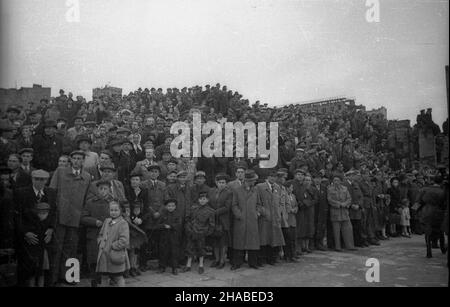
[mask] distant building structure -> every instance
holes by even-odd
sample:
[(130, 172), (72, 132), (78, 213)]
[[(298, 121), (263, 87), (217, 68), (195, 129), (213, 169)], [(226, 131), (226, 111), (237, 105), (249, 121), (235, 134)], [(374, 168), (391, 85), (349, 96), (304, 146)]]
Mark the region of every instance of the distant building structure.
[(42, 87), (42, 85), (34, 84), (33, 83), (33, 87), (22, 87), (19, 89), (0, 89), (0, 108), (5, 109), (10, 105), (14, 105), (19, 106), (19, 105), (26, 106), (29, 102), (33, 102), (37, 105), (41, 99), (50, 99), (51, 93), (51, 87)]
[(360, 110), (365, 111), (365, 107), (361, 105), (357, 106), (354, 98), (340, 97), (334, 97), (330, 98), (299, 103), (300, 110), (310, 113), (335, 114), (339, 114), (347, 110), (352, 109)]
[(121, 88), (113, 87), (106, 85), (102, 88), (97, 88), (93, 89), (93, 99), (99, 98), (102, 97), (122, 97), (122, 90)]
[(369, 117), (373, 116), (382, 117), (383, 119), (387, 119), (387, 109), (383, 106), (377, 109), (373, 109), (368, 111), (366, 111), (366, 115), (367, 113)]

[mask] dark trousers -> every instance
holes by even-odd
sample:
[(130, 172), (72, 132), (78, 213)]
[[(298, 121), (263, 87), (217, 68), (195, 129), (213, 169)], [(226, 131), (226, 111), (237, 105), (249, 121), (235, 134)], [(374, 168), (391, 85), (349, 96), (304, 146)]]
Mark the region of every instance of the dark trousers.
[(258, 262), (259, 264), (263, 264), (267, 263), (270, 264), (275, 262), (279, 252), (279, 247), (265, 246), (260, 246), (260, 250), (258, 254)]
[(370, 240), (376, 239), (375, 238), (375, 228), (374, 209), (370, 206), (366, 208), (365, 207), (362, 211), (361, 226), (363, 239)]
[(361, 221), (360, 219), (354, 220), (356, 219), (352, 219), (351, 222), (353, 230), (353, 232), (354, 242), (356, 246), (361, 246), (364, 241), (362, 236)]
[(70, 227), (58, 224), (55, 231), (55, 241), (54, 239), (55, 248), (53, 262), (51, 265), (52, 275), (52, 282), (57, 282), (59, 278), (65, 280), (65, 275), (67, 270), (66, 263), (67, 258), (77, 258), (78, 234), (80, 230), (76, 227)]
[[(241, 266), (244, 262), (245, 254), (245, 250), (241, 250), (233, 249), (233, 265), (237, 266)], [(256, 266), (258, 261), (258, 250), (249, 250), (247, 251), (248, 255), (248, 265), (251, 266)]]
[(290, 259), (291, 259), (295, 256), (296, 246), (296, 227), (290, 227), (286, 228), (282, 228), (283, 234), (285, 241), (286, 245), (283, 247), (284, 253), (285, 258), (289, 260)]
[(332, 223), (330, 219), (328, 219), (327, 222), (327, 247), (330, 249), (334, 249), (335, 247), (334, 237)]
[(340, 241), (341, 235), (342, 235), (345, 245), (346, 248), (354, 248), (353, 235), (352, 225), (349, 219), (344, 221), (332, 221), (335, 246), (336, 249), (341, 249), (341, 239)]

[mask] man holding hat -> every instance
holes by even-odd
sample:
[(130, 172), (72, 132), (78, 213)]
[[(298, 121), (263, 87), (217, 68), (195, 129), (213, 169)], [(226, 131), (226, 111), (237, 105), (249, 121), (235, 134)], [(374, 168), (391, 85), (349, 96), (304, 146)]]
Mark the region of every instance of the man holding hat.
[(46, 121), (44, 124), (44, 132), (42, 135), (36, 134), (33, 140), (34, 160), (36, 168), (41, 168), (49, 172), (53, 171), (57, 168), (58, 164), (58, 159), (61, 155), (63, 150), (63, 142), (61, 138), (56, 135), (56, 123), (53, 121)]
[(45, 186), (49, 179), (49, 173), (41, 169), (31, 172), (31, 176), (32, 184), (28, 186), (16, 189), (14, 192), (14, 202), (16, 206), (17, 216), (16, 226), (17, 230), (19, 243), (18, 258), (18, 270), (19, 284), (22, 284), (26, 278), (23, 273), (25, 272), (26, 268), (22, 267), (25, 265), (22, 260), (26, 251), (20, 248), (24, 246), (24, 241), (32, 244), (38, 240), (36, 233), (26, 232), (23, 226), (23, 220), (35, 207), (39, 203), (44, 202), (50, 205), (49, 217), (53, 226), (47, 229), (45, 233), (45, 242), (49, 243), (54, 233), (56, 218), (56, 191), (53, 189)]
[(233, 270), (239, 269), (243, 263), (246, 250), (248, 254), (248, 263), (251, 268), (257, 269), (258, 254), (260, 247), (260, 243), (258, 225), (258, 218), (261, 214), (262, 203), (258, 192), (255, 186), (256, 180), (259, 178), (253, 170), (246, 170), (244, 177), (244, 184), (237, 188), (233, 193), (232, 209), (233, 219), (233, 264), (231, 268)]
[(78, 239), (78, 234), (80, 223), (81, 213), (84, 206), (89, 187), (91, 182), (91, 175), (82, 169), (85, 155), (83, 151), (74, 151), (70, 155), (72, 167), (58, 168), (54, 173), (49, 186), (57, 191), (57, 205), (58, 211), (56, 227), (56, 246), (55, 257), (53, 265), (52, 280), (55, 284), (58, 280), (65, 280), (65, 273), (67, 269), (65, 265), (67, 258), (76, 258)]

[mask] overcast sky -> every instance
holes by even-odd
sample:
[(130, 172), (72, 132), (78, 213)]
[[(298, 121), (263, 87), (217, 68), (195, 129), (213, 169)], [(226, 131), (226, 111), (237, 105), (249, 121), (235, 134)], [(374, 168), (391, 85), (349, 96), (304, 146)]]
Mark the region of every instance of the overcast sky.
[(70, 23), (66, 21), (67, 0), (1, 0), (1, 74), (0, 87), (30, 86), (34, 83), (52, 87), (52, 95), (56, 95), (60, 88), (91, 98), (92, 88), (107, 84), (122, 87), (126, 93), (141, 87), (179, 87), (220, 83), (240, 92), (253, 103), (256, 99), (273, 106), (343, 95), (356, 98), (357, 104), (365, 104), (368, 109), (387, 106), (389, 119), (414, 119), (421, 108), (433, 107), (433, 119), (440, 125), (447, 117), (444, 65), (448, 65), (449, 52), (449, 0), (380, 0), (380, 23), (367, 23), (365, 16), (367, 8), (364, 0), (304, 0), (270, 1), (240, 0), (79, 0), (80, 23)]

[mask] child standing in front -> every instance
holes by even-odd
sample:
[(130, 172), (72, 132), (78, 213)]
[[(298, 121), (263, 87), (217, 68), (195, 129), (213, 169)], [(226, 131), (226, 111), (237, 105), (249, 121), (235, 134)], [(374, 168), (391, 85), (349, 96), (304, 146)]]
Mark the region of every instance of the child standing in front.
[(169, 199), (165, 201), (165, 206), (158, 221), (158, 229), (160, 230), (159, 251), (159, 273), (165, 272), (166, 267), (170, 266), (172, 270), (172, 274), (176, 275), (178, 274), (177, 269), (180, 252), (180, 243), (181, 219), (175, 212), (177, 203), (177, 199)]
[(405, 198), (405, 199), (402, 200), (402, 203), (400, 211), (400, 224), (402, 228), (402, 236), (410, 238), (411, 237), (410, 224), (410, 218), (409, 204), (409, 200)]
[(206, 253), (205, 246), (206, 237), (213, 233), (215, 226), (215, 212), (208, 204), (209, 200), (207, 191), (200, 191), (198, 198), (198, 203), (192, 206), (186, 218), (187, 245), (186, 250), (188, 258), (186, 266), (183, 271), (186, 272), (191, 270), (192, 258), (197, 256), (199, 259), (199, 266), (198, 270), (199, 274), (204, 274), (204, 257)]
[(120, 288), (125, 286), (124, 272), (130, 269), (130, 264), (127, 251), (129, 243), (129, 227), (127, 221), (123, 218), (121, 208), (117, 201), (111, 201), (109, 204), (109, 208), (110, 218), (105, 219), (98, 238), (99, 250), (96, 271), (97, 272), (103, 275), (108, 275)]

